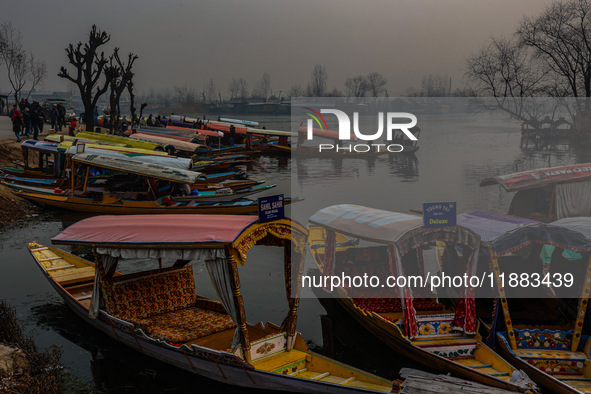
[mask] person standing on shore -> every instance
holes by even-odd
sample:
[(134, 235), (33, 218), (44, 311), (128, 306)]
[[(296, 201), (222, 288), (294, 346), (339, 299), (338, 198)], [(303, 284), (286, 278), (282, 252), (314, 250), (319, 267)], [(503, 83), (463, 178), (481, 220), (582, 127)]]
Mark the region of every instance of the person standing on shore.
[(24, 122), (23, 117), (18, 108), (16, 104), (15, 104), (10, 114), (11, 119), (13, 124), (13, 131), (15, 134), (17, 138), (17, 142), (21, 141), (20, 135)]
[(29, 107), (24, 107), (22, 113), (24, 128), (23, 136), (29, 136), (30, 132), (31, 132), (32, 118), (31, 111), (30, 113)]
[(43, 132), (43, 128), (44, 118), (43, 112), (40, 107), (34, 112), (34, 116), (33, 120), (34, 124), (33, 130), (34, 129), (33, 139), (36, 140), (38, 139), (38, 135)]
[(62, 129), (62, 127), (65, 127), (65, 115), (66, 111), (64, 106), (60, 103), (57, 105), (58, 115), (58, 127), (60, 132)]
[(75, 136), (75, 133), (77, 125), (76, 118), (74, 118), (70, 124), (69, 131), (69, 135), (71, 136)]
[(56, 104), (53, 104), (52, 108), (51, 108), (49, 116), (50, 118), (51, 127), (55, 132), (57, 129), (58, 112)]
[(234, 146), (235, 145), (236, 131), (234, 125), (231, 125), (230, 128), (230, 135), (229, 144), (230, 146)]

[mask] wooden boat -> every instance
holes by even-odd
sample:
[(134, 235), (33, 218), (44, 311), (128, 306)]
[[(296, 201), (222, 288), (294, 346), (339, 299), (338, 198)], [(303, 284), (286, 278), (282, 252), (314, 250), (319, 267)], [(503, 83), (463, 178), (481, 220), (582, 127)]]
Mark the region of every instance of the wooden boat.
[[(196, 214), (244, 214), (255, 213), (259, 210), (257, 200), (241, 199), (229, 201), (207, 201), (201, 202), (196, 198), (189, 201), (178, 201), (173, 197), (165, 197), (154, 200), (131, 200), (135, 193), (116, 193), (102, 194), (98, 192), (91, 197), (32, 192), (20, 189), (12, 191), (17, 195), (28, 200), (74, 211), (107, 214), (125, 214), (129, 215), (144, 214), (173, 214), (177, 213)], [(285, 197), (284, 204), (288, 205), (296, 201)]]
[(591, 163), (586, 163), (525, 171), (486, 178), (480, 183), (481, 187), (497, 184), (508, 192), (517, 192), (512, 199), (508, 214), (537, 220), (550, 221), (567, 217), (591, 216)]
[(58, 134), (46, 136), (45, 140), (57, 142), (79, 140), (81, 140), (99, 143), (149, 150), (162, 150), (162, 144), (148, 141), (135, 140), (125, 137), (118, 136), (107, 134), (88, 132), (80, 132), (74, 137)]
[(128, 138), (135, 140), (153, 142), (158, 144), (168, 151), (172, 147), (174, 151), (176, 151), (190, 155), (194, 154), (200, 150), (209, 149), (203, 145), (158, 135), (148, 134), (139, 132), (131, 134)]
[[(28, 140), (20, 144), (24, 161), (20, 162), (15, 162), (16, 167), (0, 167), (0, 171), (6, 174), (19, 177), (32, 178), (55, 178), (59, 175), (63, 166), (58, 150), (57, 144), (33, 140)], [(37, 165), (32, 165), (29, 154), (34, 152), (38, 154)]]
[[(357, 276), (370, 275), (380, 278), (381, 287), (357, 288), (351, 285), (336, 288), (333, 295), (338, 303), (376, 337), (402, 355), (431, 368), (480, 383), (508, 390), (529, 392), (537, 390), (531, 385), (517, 386), (510, 378), (517, 370), (486, 346), (477, 332), (472, 288), (465, 289), (454, 311), (433, 299), (432, 293), (425, 294), (420, 286), (411, 289), (408, 285), (394, 288), (383, 287), (389, 277), (424, 275), (423, 247), (439, 240), (447, 240), (467, 251), (460, 271), (471, 275), (477, 267), (477, 253), (481, 238), (468, 228), (460, 226), (424, 227), (422, 217), (345, 204), (328, 207), (317, 212), (309, 218), (310, 249), (322, 276)], [(362, 242), (380, 246), (359, 247)]]
[[(569, 270), (580, 285), (580, 299), (571, 320), (564, 324), (559, 321), (566, 315), (555, 309), (554, 318), (559, 322), (548, 325), (547, 316), (530, 317), (526, 320), (519, 318), (519, 311), (511, 310), (514, 301), (520, 301), (526, 308), (521, 313), (528, 310), (528, 299), (518, 300), (509, 297), (507, 292), (514, 289), (498, 286), (498, 300), (490, 339), (495, 339), (500, 353), (516, 367), (524, 371), (543, 388), (556, 393), (591, 393), (591, 360), (590, 356), (591, 340), (587, 327), (582, 327), (586, 317), (589, 293), (591, 289), (591, 217), (561, 219), (550, 224), (528, 221), (522, 218), (484, 212), (472, 212), (458, 215), (457, 222), (471, 228), (482, 236), (481, 254), (490, 259), (492, 268), (498, 275), (509, 272), (516, 272), (514, 267), (524, 267), (522, 272), (533, 273), (532, 268), (537, 266), (537, 272), (543, 276), (545, 272), (554, 276), (554, 266), (563, 264), (566, 259), (560, 254), (546, 252), (542, 249), (551, 246), (550, 250), (571, 250), (583, 254), (573, 257)], [(528, 257), (522, 257), (524, 248), (533, 248)], [(540, 258), (540, 251), (550, 259), (544, 262)], [(548, 292), (545, 297), (553, 297)], [(546, 263), (547, 271), (542, 268)]]
[[(51, 240), (53, 244), (91, 247), (95, 257), (94, 264), (56, 248), (30, 243), (28, 248), (43, 274), (69, 307), (83, 320), (126, 346), (190, 372), (236, 386), (306, 393), (354, 393), (389, 392), (394, 389), (392, 382), (310, 351), (296, 328), (300, 283), (297, 279), (301, 274), (304, 264), (306, 229), (288, 218), (259, 224), (256, 217), (181, 215), (156, 216), (146, 215), (123, 220), (119, 217), (99, 216), (83, 220), (69, 227)], [(248, 324), (240, 286), (238, 265), (244, 265), (248, 250), (255, 245), (279, 246), (284, 248), (285, 284), (288, 311), (281, 326), (270, 323)], [(220, 302), (197, 295), (191, 263), (204, 260)], [(153, 269), (121, 275), (116, 271), (118, 266), (126, 265), (133, 270), (134, 257), (151, 258)]]
[[(242, 199), (230, 201), (199, 201), (199, 197), (186, 201), (177, 201), (170, 191), (175, 184), (184, 184), (193, 185), (199, 182), (207, 182), (206, 175), (196, 172), (128, 159), (82, 153), (72, 156), (70, 174), (77, 174), (77, 168), (82, 170), (79, 174), (85, 174), (81, 186), (77, 176), (71, 176), (69, 180), (69, 189), (57, 191), (28, 191), (21, 189), (12, 191), (25, 199), (75, 211), (120, 214), (166, 213), (240, 214), (256, 212), (258, 208), (257, 201)], [(89, 184), (91, 167), (118, 171), (136, 175), (140, 178), (118, 180), (124, 184), (117, 186), (122, 191), (116, 191), (115, 187), (95, 187)], [(156, 180), (164, 181), (168, 190), (162, 190)], [(283, 202), (288, 205), (293, 201), (287, 197)], [(117, 180), (110, 177), (108, 181), (114, 185)], [(147, 185), (142, 179), (147, 179)]]

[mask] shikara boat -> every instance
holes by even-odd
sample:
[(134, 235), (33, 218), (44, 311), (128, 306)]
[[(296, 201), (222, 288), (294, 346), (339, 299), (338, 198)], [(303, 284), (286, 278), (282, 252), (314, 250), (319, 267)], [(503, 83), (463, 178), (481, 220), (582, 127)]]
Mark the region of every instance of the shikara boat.
[[(309, 218), (310, 248), (322, 277), (361, 277), (365, 275), (378, 278), (383, 287), (357, 287), (345, 281), (331, 293), (338, 303), (377, 338), (404, 356), (429, 367), (465, 379), (508, 390), (530, 392), (536, 389), (534, 383), (517, 385), (513, 383), (513, 374), (521, 375), (518, 371), (483, 343), (477, 329), (472, 287), (466, 287), (460, 296), (456, 307), (447, 307), (434, 298), (434, 294), (420, 286), (412, 288), (407, 284), (399, 285), (405, 287), (384, 287), (389, 277), (394, 277), (415, 275), (424, 277), (423, 248), (438, 241), (446, 241), (463, 248), (464, 256), (458, 271), (470, 275), (476, 270), (480, 238), (474, 231), (462, 226), (446, 226), (424, 227), (422, 217), (392, 212), (346, 204), (332, 206), (318, 211)], [(437, 293), (439, 300), (450, 297)]]
[[(26, 140), (21, 145), (23, 160), (22, 162), (15, 162), (16, 167), (0, 167), (0, 171), (6, 174), (19, 177), (32, 178), (55, 178), (59, 175), (63, 166), (63, 162), (58, 151), (58, 145), (55, 143), (50, 143), (42, 141), (30, 140)], [(32, 157), (29, 157), (34, 153), (38, 153), (37, 166), (31, 163)]]
[[(539, 309), (537, 314), (528, 314), (540, 299), (560, 297), (561, 286), (555, 284), (551, 287), (542, 285), (537, 287), (538, 291), (527, 299), (515, 299), (523, 293), (518, 292), (505, 281), (505, 287), (498, 286), (498, 299), (490, 338), (496, 338), (497, 349), (510, 363), (526, 372), (537, 384), (553, 393), (591, 393), (591, 339), (587, 325), (582, 325), (587, 319), (588, 299), (591, 288), (591, 218), (587, 217), (561, 219), (550, 224), (527, 221), (522, 218), (483, 212), (471, 212), (458, 215), (458, 223), (471, 228), (482, 236), (481, 259), (489, 260), (496, 276), (517, 272), (538, 273), (543, 280), (554, 281), (557, 272), (570, 273), (579, 286), (575, 286), (562, 296), (570, 298), (558, 300), (564, 305), (554, 310), (553, 316), (544, 316)], [(577, 291), (580, 298), (569, 316), (568, 302)], [(511, 309), (517, 305), (522, 307)]]
[[(128, 159), (83, 153), (71, 157), (71, 174), (81, 174), (82, 182), (77, 175), (69, 178), (69, 189), (56, 191), (46, 190), (45, 192), (22, 188), (12, 191), (25, 199), (71, 210), (86, 212), (122, 214), (171, 213), (240, 214), (256, 212), (258, 208), (257, 201), (240, 198), (229, 201), (200, 201), (198, 196), (189, 200), (179, 201), (175, 200), (174, 187), (181, 184), (193, 185), (206, 179), (201, 173)], [(127, 175), (121, 179), (110, 177), (106, 180), (106, 186), (94, 186), (89, 182), (91, 168), (124, 172), (128, 174), (135, 174), (136, 178), (131, 178)], [(293, 201), (287, 197), (283, 202), (288, 205)], [(165, 185), (161, 187), (157, 181), (164, 181)]]
[(169, 136), (164, 136), (139, 132), (130, 135), (128, 138), (135, 140), (145, 141), (150, 142), (156, 143), (162, 146), (167, 151), (171, 149), (171, 148), (175, 151), (177, 151), (186, 155), (190, 155), (194, 154), (199, 151), (207, 148), (206, 146), (199, 144), (195, 143), (172, 138)]
[[(124, 219), (112, 216), (99, 216), (83, 220), (69, 227), (52, 239), (52, 244), (91, 247), (96, 259), (93, 263), (56, 248), (30, 243), (28, 247), (43, 274), (69, 307), (83, 320), (126, 346), (190, 372), (236, 386), (306, 393), (364, 393), (397, 391), (392, 382), (310, 351), (296, 328), (297, 312), (307, 233), (305, 228), (290, 219), (283, 219), (262, 223), (252, 216), (144, 215)], [(238, 266), (257, 262), (246, 262), (247, 251), (254, 245), (278, 246), (284, 248), (285, 286), (288, 311), (281, 325), (270, 323), (248, 324), (241, 290)], [(220, 301), (197, 295), (191, 262), (204, 261)], [(125, 265), (132, 272), (124, 275), (117, 272), (117, 268)], [(144, 260), (143, 270), (133, 269), (139, 257)]]
[(163, 150), (162, 144), (146, 141), (136, 140), (125, 137), (118, 136), (107, 134), (88, 132), (78, 132), (75, 137), (59, 134), (53, 134), (46, 137), (45, 140), (55, 142), (72, 141), (76, 140), (106, 144), (118, 146), (150, 150)]
[(508, 192), (517, 192), (512, 199), (508, 214), (537, 220), (550, 221), (568, 217), (591, 216), (591, 163), (586, 163), (525, 171), (486, 178), (480, 183), (480, 187), (498, 184)]

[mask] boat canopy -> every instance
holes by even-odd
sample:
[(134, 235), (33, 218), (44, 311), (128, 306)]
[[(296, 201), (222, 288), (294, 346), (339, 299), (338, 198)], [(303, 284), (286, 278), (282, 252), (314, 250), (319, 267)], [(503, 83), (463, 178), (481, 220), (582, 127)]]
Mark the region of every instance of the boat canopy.
[(505, 214), (475, 211), (467, 213), (463, 213), (457, 216), (457, 223), (471, 229), (480, 235), (483, 242), (491, 246), (498, 257), (515, 251), (532, 244), (550, 245), (579, 252), (591, 252), (591, 217), (567, 218), (548, 224)]
[(403, 255), (409, 250), (431, 241), (444, 240), (455, 242), (474, 247), (480, 242), (480, 237), (470, 229), (460, 226), (449, 226), (423, 227), (423, 220), (420, 216), (375, 209), (357, 205), (343, 204), (328, 207), (320, 210), (310, 217), (309, 222), (342, 234), (360, 238), (377, 243), (396, 245)]
[[(168, 156), (163, 152), (149, 151), (149, 152), (160, 153), (164, 153), (164, 155), (157, 155), (127, 152), (126, 150), (104, 148), (104, 146), (100, 145), (92, 146), (86, 145), (83, 153), (120, 158), (126, 160), (135, 160), (147, 163), (151, 163), (171, 167), (189, 170), (193, 167), (193, 163), (192, 159), (186, 158), (181, 158), (173, 156)], [(77, 146), (72, 146), (65, 152), (69, 155), (76, 155)], [(144, 150), (140, 150), (144, 152), (148, 152)]]
[[(465, 272), (469, 275), (474, 275), (477, 269), (480, 241), (479, 235), (470, 229), (460, 225), (450, 226), (423, 226), (423, 219), (419, 216), (393, 212), (354, 205), (345, 204), (327, 207), (315, 213), (309, 220), (309, 224), (320, 226), (326, 229), (325, 250), (322, 266), (323, 275), (334, 275), (336, 256), (336, 234), (338, 233), (388, 245), (388, 258), (389, 274), (396, 277), (406, 274), (402, 261), (405, 255), (412, 251), (416, 253), (418, 265), (423, 259), (422, 245), (437, 241), (450, 242), (464, 247)], [(454, 322), (454, 326), (471, 334), (476, 330), (475, 317), (474, 290), (470, 287), (465, 287), (461, 307), (459, 305)], [(398, 297), (403, 301), (404, 332), (410, 339), (418, 335), (418, 327), (415, 310), (412, 303), (412, 289), (408, 286), (398, 288)], [(395, 290), (389, 294), (379, 294), (381, 298), (397, 294)]]
[[(83, 144), (88, 148), (92, 148), (119, 152), (126, 155), (142, 155), (165, 156), (169, 156), (167, 152), (128, 147), (120, 144), (113, 145), (104, 143), (99, 141), (85, 140), (79, 139), (81, 140), (65, 141), (61, 142), (58, 146), (58, 150), (70, 150), (66, 153), (71, 154), (77, 150), (69, 148), (72, 147)], [(85, 152), (89, 150), (86, 148)]]
[(204, 261), (220, 301), (237, 327), (232, 342), (232, 348), (241, 344), (244, 359), (250, 363), (250, 342), (239, 279), (238, 264), (244, 264), (248, 250), (256, 244), (284, 247), (284, 258), (285, 286), (289, 309), (281, 327), (287, 334), (286, 350), (292, 349), (296, 335), (296, 322), (307, 235), (307, 229), (288, 218), (262, 223), (254, 216), (222, 215), (135, 215), (124, 219), (119, 216), (95, 216), (73, 224), (52, 239), (53, 244), (91, 245), (96, 255), (96, 273), (89, 313), (89, 317), (99, 317), (101, 283), (115, 271), (120, 258), (174, 258), (183, 265), (192, 260)]
[(246, 130), (246, 133), (249, 134), (259, 135), (285, 137), (297, 137), (297, 133), (293, 133), (288, 131), (270, 130), (264, 129), (257, 129), (248, 127)]
[(576, 182), (591, 179), (591, 163), (580, 164), (540, 169), (497, 176), (484, 179), (480, 184), (481, 187), (496, 184), (500, 184), (507, 192), (543, 187), (559, 183)]
[(56, 143), (33, 140), (26, 140), (20, 145), (24, 149), (28, 149), (37, 151), (48, 154), (58, 154), (58, 146)]
[(121, 248), (132, 248), (157, 246), (161, 248), (219, 248), (221, 244), (231, 244), (243, 230), (257, 221), (257, 217), (253, 216), (229, 215), (134, 215), (123, 219), (119, 216), (97, 216), (80, 221), (66, 229), (51, 241), (57, 244), (75, 244), (116, 245)]
[[(116, 257), (132, 258), (139, 257), (147, 257), (146, 250), (150, 257), (162, 257), (169, 254), (163, 251), (174, 250), (184, 252), (185, 257), (199, 258), (198, 249), (218, 249), (223, 255), (225, 246), (236, 248), (240, 253), (239, 263), (244, 264), (246, 251), (268, 233), (278, 238), (289, 239), (292, 232), (297, 232), (294, 241), (305, 242), (306, 229), (298, 223), (288, 218), (259, 224), (257, 216), (228, 215), (162, 214), (164, 215), (135, 215), (123, 218), (115, 215), (105, 215), (88, 218), (71, 225), (51, 240), (53, 244), (92, 245), (96, 247), (100, 254), (107, 254)], [(244, 247), (238, 246), (246, 241)], [(187, 261), (193, 258), (182, 258)]]
[(115, 170), (175, 182), (192, 184), (199, 180), (205, 180), (206, 176), (201, 173), (163, 165), (136, 160), (128, 158), (124, 158), (86, 153), (80, 153), (72, 157), (72, 161), (82, 164)]
[(125, 137), (98, 133), (88, 132), (79, 132), (76, 136), (76, 138), (79, 138), (91, 140), (101, 141), (109, 143), (120, 144), (127, 145), (136, 148), (151, 150), (155, 150), (160, 148), (160, 144), (148, 141), (141, 141), (135, 140)]
[(132, 134), (128, 137), (135, 140), (146, 141), (156, 143), (160, 145), (168, 146), (172, 146), (176, 149), (182, 151), (190, 152), (194, 152), (200, 149), (206, 148), (206, 146), (199, 144), (178, 140), (173, 138), (169, 138), (164, 136), (159, 136), (151, 134), (147, 134), (139, 132)]
[[(189, 131), (193, 133), (197, 133), (199, 135), (204, 135), (214, 137), (218, 137), (218, 133), (215, 131), (210, 130), (196, 129), (177, 126), (173, 126), (167, 125), (165, 129), (167, 132), (172, 130), (173, 131)], [(141, 127), (147, 129), (148, 129), (152, 131), (156, 128), (145, 127)]]

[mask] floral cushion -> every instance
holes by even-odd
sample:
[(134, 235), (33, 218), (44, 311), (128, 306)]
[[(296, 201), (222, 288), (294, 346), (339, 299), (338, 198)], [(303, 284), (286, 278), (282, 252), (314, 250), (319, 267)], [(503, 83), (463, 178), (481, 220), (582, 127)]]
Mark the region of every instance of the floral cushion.
[(193, 307), (143, 319), (130, 318), (130, 321), (145, 332), (152, 337), (176, 344), (184, 343), (235, 327), (235, 325), (229, 315), (213, 311)]
[(103, 292), (107, 311), (112, 315), (124, 318), (145, 318), (194, 306), (197, 298), (194, 281), (192, 267), (189, 265), (184, 267), (150, 271), (137, 274), (123, 275), (103, 282)]
[[(355, 298), (354, 301), (357, 306), (364, 310), (378, 313), (397, 312), (402, 312), (402, 307), (400, 299), (394, 298)], [(433, 310), (438, 311), (443, 309), (443, 306), (430, 299), (417, 298), (413, 300), (413, 304), (416, 310), (421, 311)]]
[(554, 331), (550, 330), (528, 329), (518, 330), (520, 329), (514, 329), (516, 343), (518, 348), (529, 348), (533, 349), (538, 348), (570, 349), (572, 340), (572, 331)]

